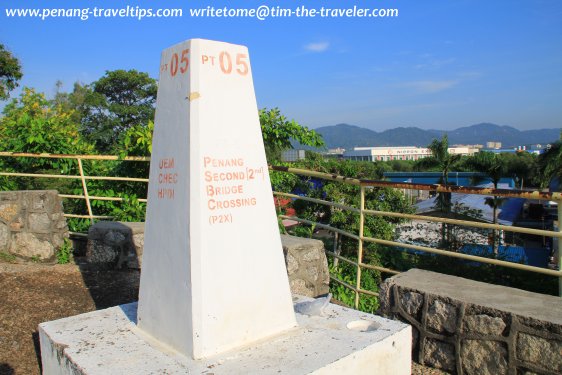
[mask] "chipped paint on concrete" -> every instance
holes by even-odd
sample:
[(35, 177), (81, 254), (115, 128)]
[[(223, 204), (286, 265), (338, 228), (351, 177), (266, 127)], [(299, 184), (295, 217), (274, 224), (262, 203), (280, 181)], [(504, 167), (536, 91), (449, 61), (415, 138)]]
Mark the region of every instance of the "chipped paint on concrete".
[[(40, 324), (40, 336), (44, 374), (89, 374), (186, 374), (212, 373), (216, 375), (237, 373), (252, 374), (277, 374), (281, 371), (290, 374), (331, 374), (352, 373), (356, 374), (371, 373), (395, 375), (410, 374), (411, 358), (411, 327), (400, 322), (331, 304), (327, 308), (325, 317), (296, 314), (299, 326), (291, 331), (263, 340), (258, 343), (201, 360), (193, 360), (182, 355), (150, 338), (136, 328), (137, 303), (133, 303)], [(48, 348), (61, 348), (62, 356), (56, 355)], [(304, 297), (296, 297), (294, 303), (300, 303), (308, 299)], [(353, 327), (372, 327), (364, 330)]]

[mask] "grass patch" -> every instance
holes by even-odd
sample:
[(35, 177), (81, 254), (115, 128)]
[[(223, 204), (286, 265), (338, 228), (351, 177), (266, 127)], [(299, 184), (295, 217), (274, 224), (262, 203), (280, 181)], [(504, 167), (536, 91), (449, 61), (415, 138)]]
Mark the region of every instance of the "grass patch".
[(16, 263), (17, 258), (13, 255), (5, 252), (0, 252), (0, 261), (11, 263)]

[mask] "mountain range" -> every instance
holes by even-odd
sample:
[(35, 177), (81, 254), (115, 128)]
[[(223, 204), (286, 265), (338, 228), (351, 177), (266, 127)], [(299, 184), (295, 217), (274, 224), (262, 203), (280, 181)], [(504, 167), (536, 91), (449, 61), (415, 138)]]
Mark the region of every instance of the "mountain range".
[(424, 147), (428, 145), (436, 138), (441, 138), (444, 133), (448, 134), (449, 145), (460, 144), (479, 144), (485, 147), (487, 142), (501, 142), (503, 148), (551, 143), (559, 139), (561, 129), (542, 129), (521, 131), (511, 126), (504, 126), (488, 123), (482, 123), (448, 131), (440, 130), (425, 130), (415, 127), (400, 127), (379, 132), (348, 124), (342, 124), (321, 127), (314, 129), (317, 133), (321, 134), (328, 148), (334, 148), (341, 147), (347, 149), (362, 146), (415, 146)]

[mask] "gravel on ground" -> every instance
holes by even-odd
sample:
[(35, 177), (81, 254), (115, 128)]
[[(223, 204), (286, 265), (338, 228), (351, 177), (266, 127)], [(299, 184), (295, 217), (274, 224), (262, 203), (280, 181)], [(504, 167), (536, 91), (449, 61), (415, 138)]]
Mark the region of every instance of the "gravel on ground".
[[(37, 328), (39, 323), (49, 321), (130, 302), (137, 300), (140, 274), (139, 270), (104, 270), (83, 264), (52, 265), (4, 263), (0, 262), (0, 375), (32, 375), (41, 373), (40, 349)], [(441, 371), (425, 367), (413, 362), (412, 373), (418, 375), (436, 375), (447, 374)]]

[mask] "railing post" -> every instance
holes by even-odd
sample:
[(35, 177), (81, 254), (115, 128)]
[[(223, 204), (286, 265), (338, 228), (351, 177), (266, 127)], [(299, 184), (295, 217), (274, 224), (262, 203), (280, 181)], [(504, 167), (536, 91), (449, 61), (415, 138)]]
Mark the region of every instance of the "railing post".
[[(333, 251), (334, 254), (340, 255), (340, 249), (338, 245), (338, 242), (339, 236), (338, 232), (334, 232), (334, 236)], [(336, 257), (334, 257), (333, 262), (334, 268), (337, 268), (339, 264), (339, 259)]]
[(355, 308), (358, 309), (359, 305), (360, 294), (358, 290), (361, 288), (361, 269), (360, 264), (362, 263), (363, 247), (364, 223), (365, 197), (365, 187), (361, 185), (360, 190), (360, 207), (359, 230), (358, 252), (357, 257), (357, 273), (355, 297)]
[[(557, 261), (559, 271), (562, 271), (562, 238), (560, 237), (556, 238), (556, 240), (558, 243), (558, 250), (557, 248), (558, 254), (558, 263)], [(562, 201), (557, 201), (558, 211), (558, 231), (562, 233)], [(559, 296), (562, 297), (562, 276), (559, 276)]]
[(86, 181), (83, 169), (81, 158), (77, 158), (79, 169), (82, 185), (88, 211), (88, 214), (90, 218), (91, 224), (93, 224), (93, 215), (90, 200), (86, 183)]

